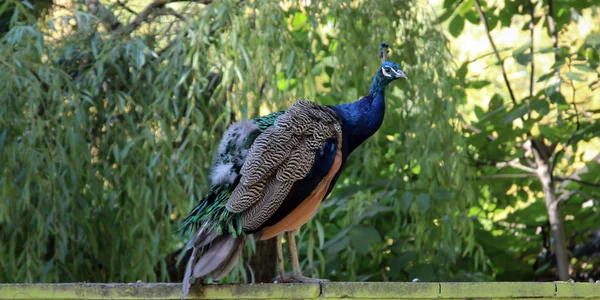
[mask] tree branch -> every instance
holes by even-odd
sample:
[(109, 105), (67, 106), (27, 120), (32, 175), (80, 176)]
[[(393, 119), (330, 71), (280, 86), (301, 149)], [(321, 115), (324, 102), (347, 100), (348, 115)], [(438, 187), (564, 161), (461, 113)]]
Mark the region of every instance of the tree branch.
[[(149, 16), (153, 13), (155, 9), (162, 8), (166, 5), (170, 3), (179, 2), (185, 2), (181, 0), (155, 0), (144, 8), (131, 23), (129, 23), (123, 31), (125, 35), (129, 34), (139, 27), (143, 23), (148, 21)], [(213, 2), (213, 0), (190, 0), (186, 2), (195, 2), (207, 5)]]
[(558, 200), (563, 202), (569, 200), (572, 195), (578, 194), (589, 200), (592, 200), (596, 205), (600, 203), (598, 200), (583, 192), (579, 190), (567, 190), (569, 191), (564, 191), (561, 195)]
[(528, 0), (528, 4), (530, 16), (529, 29), (530, 27), (530, 42), (531, 64), (530, 77), (529, 92), (529, 96), (530, 100), (527, 102), (528, 108), (527, 115), (529, 120), (531, 117), (531, 113), (532, 111), (530, 102), (532, 97), (533, 99), (534, 85), (535, 61), (534, 42), (535, 15), (534, 6), (532, 0)]
[(531, 48), (530, 46), (531, 56), (531, 62), (530, 81), (529, 96), (533, 98), (534, 86), (534, 73), (535, 69), (534, 50), (534, 29), (535, 23), (534, 6), (531, 0), (528, 0), (530, 17), (530, 21), (529, 26), (530, 30)]
[(166, 7), (165, 8), (158, 10), (156, 14), (154, 15), (159, 16), (167, 16), (171, 15), (175, 17), (181, 21), (186, 21), (185, 17), (174, 10), (170, 8)]
[(492, 48), (499, 63), (501, 70), (502, 75), (510, 95), (512, 101), (514, 105), (517, 105), (517, 102), (509, 81), (507, 75), (506, 71), (504, 67), (503, 62), (499, 54), (496, 46), (491, 36), (488, 22), (484, 12), (483, 11), (479, 0), (473, 0), (479, 13), (480, 18), (485, 28), (487, 36)]
[(506, 167), (510, 167), (514, 168), (530, 173), (536, 173), (536, 170), (532, 168), (523, 165), (519, 163), (519, 160), (520, 159), (516, 158), (512, 160), (507, 162), (500, 162), (496, 163), (496, 167), (501, 168)]
[(89, 12), (101, 20), (109, 25), (108, 28), (112, 31), (122, 28), (122, 25), (115, 16), (100, 3), (99, 0), (85, 0), (85, 3), (88, 8)]
[(129, 7), (128, 8), (127, 3), (125, 3), (119, 0), (117, 0), (116, 3), (122, 8), (132, 14), (137, 16), (139, 14), (133, 10)]
[[(481, 134), (482, 132), (481, 130), (469, 123), (468, 123), (462, 115), (463, 114), (459, 115), (459, 116), (464, 125), (475, 134)], [(490, 135), (488, 135), (487, 138), (488, 140), (493, 141), (497, 138)]]
[(147, 19), (152, 13), (156, 9), (164, 6), (169, 3), (169, 0), (155, 0), (152, 2), (141, 11), (132, 22), (127, 25), (123, 32), (126, 35), (132, 32), (140, 26), (143, 22), (147, 21)]
[(576, 182), (580, 184), (595, 187), (599, 187), (600, 189), (600, 184), (581, 180), (576, 178), (570, 177), (555, 176), (555, 180), (560, 181), (558, 182), (571, 181)]
[(506, 179), (523, 178), (536, 177), (536, 175), (531, 173), (522, 173), (518, 174), (498, 174), (483, 176), (476, 178), (479, 179)]
[(554, 5), (553, 0), (548, 0), (549, 12), (547, 16), (548, 20), (548, 25), (551, 35), (552, 35), (553, 45), (555, 52), (555, 62), (559, 61), (558, 42), (558, 34), (556, 28), (556, 23), (554, 17)]
[(596, 198), (590, 196), (590, 195), (579, 190), (574, 190), (575, 193), (579, 194), (585, 198), (588, 198), (586, 199), (591, 200), (597, 205), (600, 203)]
[[(580, 128), (581, 124), (580, 123), (578, 110), (576, 102), (576, 88), (573, 81), (571, 79), (570, 82), (573, 90), (572, 95), (572, 101), (575, 112), (576, 122), (576, 128), (565, 143), (563, 144), (561, 149), (555, 153), (555, 154), (552, 160), (551, 170), (551, 174), (553, 174), (554, 169), (560, 158), (559, 156), (563, 154), (572, 141), (575, 135)], [(571, 71), (571, 64), (569, 61), (569, 71)]]
[(549, 161), (554, 150), (554, 145), (546, 145), (545, 140), (531, 139), (531, 149), (533, 153), (537, 167), (536, 172), (542, 186), (548, 215), (548, 220), (551, 226), (553, 238), (553, 242), (555, 253), (559, 280), (566, 281), (569, 277), (569, 262), (564, 227), (564, 219), (561, 212), (555, 186), (550, 171), (550, 163)]
[(537, 230), (538, 227), (546, 226), (550, 225), (546, 222), (537, 224), (534, 224), (512, 223), (504, 221), (500, 221), (495, 223), (493, 223), (507, 228), (527, 229), (530, 229)]
[(52, 5), (57, 8), (67, 10), (71, 10), (71, 8), (65, 5), (54, 3)]

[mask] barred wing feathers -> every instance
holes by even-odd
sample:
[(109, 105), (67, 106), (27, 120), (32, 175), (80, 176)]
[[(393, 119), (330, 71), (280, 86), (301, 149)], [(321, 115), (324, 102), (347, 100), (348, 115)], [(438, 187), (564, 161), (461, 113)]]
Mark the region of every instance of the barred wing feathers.
[(341, 148), (341, 125), (335, 113), (330, 108), (318, 105), (308, 101), (298, 101), (275, 120), (274, 124), (259, 135), (250, 148), (240, 172), (240, 180), (227, 202), (226, 207), (229, 212), (241, 214), (241, 225), (245, 231), (258, 231), (280, 207), (284, 201), (289, 195), (295, 183), (305, 178), (314, 167), (315, 161), (315, 156), (328, 140), (335, 139), (337, 148)]

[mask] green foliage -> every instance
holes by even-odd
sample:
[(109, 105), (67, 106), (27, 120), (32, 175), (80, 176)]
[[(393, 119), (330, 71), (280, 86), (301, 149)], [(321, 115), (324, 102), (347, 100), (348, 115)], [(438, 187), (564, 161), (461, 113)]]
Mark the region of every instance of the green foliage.
[[(595, 233), (600, 227), (596, 198), (600, 196), (598, 176), (592, 171), (598, 160), (592, 145), (598, 142), (598, 86), (600, 46), (600, 29), (596, 26), (583, 35), (578, 32), (577, 25), (585, 22), (582, 16), (598, 22), (597, 5), (589, 1), (518, 1), (506, 0), (487, 5), (488, 1), (481, 1), (482, 9), (488, 22), (491, 36), (496, 39), (508, 28), (518, 28), (530, 35), (530, 21), (534, 24), (535, 41), (509, 45), (508, 49), (497, 48), (503, 62), (489, 54), (464, 62), (455, 73), (460, 86), (469, 89), (467, 100), (473, 107), (467, 142), (472, 155), (471, 164), (478, 167), (476, 184), (479, 204), (471, 208), (470, 217), (478, 219), (479, 226), (475, 230), (477, 244), (484, 248), (497, 280), (552, 280), (556, 278), (555, 252), (552, 246), (556, 241), (551, 232), (544, 198), (549, 195), (544, 193), (536, 172), (536, 164), (527, 145), (532, 140), (544, 140), (551, 145), (549, 162), (553, 172), (553, 188), (557, 190), (573, 271), (571, 276), (578, 280), (590, 280), (600, 275), (593, 252), (580, 250), (597, 244)], [(447, 1), (438, 22), (450, 21), (447, 26), (451, 35), (458, 36), (462, 31), (455, 18), (478, 12), (473, 1)], [(500, 74), (499, 64), (509, 70), (508, 78), (516, 96), (513, 100), (507, 92), (507, 84)], [(470, 67), (482, 63), (488, 66), (482, 74), (469, 74)], [(556, 19), (556, 36), (550, 23)], [(472, 84), (489, 80), (495, 84)], [(555, 48), (552, 42), (553, 37), (558, 38)], [(522, 168), (512, 168), (516, 164)]]
[[(177, 232), (180, 221), (207, 191), (206, 179), (220, 136), (230, 122), (283, 109), (298, 99), (310, 99), (322, 104), (348, 103), (367, 93), (372, 76), (379, 64), (377, 57), (379, 42), (388, 41), (393, 49), (391, 59), (401, 65), (411, 80), (388, 87), (386, 119), (380, 131), (353, 155), (331, 198), (326, 200), (316, 218), (304, 228), (300, 244), (306, 272), (336, 280), (406, 280), (416, 275), (422, 280), (464, 279), (484, 261), (481, 250), (475, 248), (472, 222), (466, 218), (475, 195), (467, 180), (472, 171), (467, 164), (466, 145), (456, 128), (456, 105), (462, 100), (451, 77), (450, 55), (441, 32), (435, 26), (428, 8), (412, 2), (377, 1), (359, 3), (348, 1), (321, 2), (317, 5), (274, 5), (269, 1), (216, 1), (209, 5), (191, 4), (171, 6), (183, 20), (170, 16), (137, 26), (120, 7), (84, 12), (77, 5), (59, 17), (55, 6), (38, 18), (30, 18), (18, 0), (7, 0), (16, 15), (0, 42), (0, 195), (0, 265), (2, 282), (126, 281), (169, 281), (168, 255), (185, 245)], [(241, 263), (229, 280), (248, 280)]]

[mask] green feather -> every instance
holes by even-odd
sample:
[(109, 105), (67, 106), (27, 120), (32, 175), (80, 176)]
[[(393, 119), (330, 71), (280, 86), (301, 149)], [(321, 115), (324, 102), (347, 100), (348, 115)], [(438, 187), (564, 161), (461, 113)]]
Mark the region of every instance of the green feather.
[(278, 112), (272, 113), (268, 115), (252, 119), (252, 120), (255, 124), (259, 126), (259, 128), (263, 131), (272, 126), (277, 118), (284, 113), (286, 112), (284, 111), (280, 111)]

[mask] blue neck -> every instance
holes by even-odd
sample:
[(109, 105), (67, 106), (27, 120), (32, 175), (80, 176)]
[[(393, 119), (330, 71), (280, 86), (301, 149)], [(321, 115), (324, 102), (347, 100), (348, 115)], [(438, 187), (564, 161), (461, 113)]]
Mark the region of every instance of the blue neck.
[(373, 79), (371, 85), (369, 95), (374, 95), (380, 92), (384, 92), (386, 87), (389, 82), (384, 78), (382, 76), (378, 76), (378, 74), (376, 74)]
[(385, 101), (384, 86), (382, 90), (376, 89), (375, 93), (370, 94), (353, 103), (340, 104), (332, 107), (340, 117), (343, 123), (343, 143), (348, 155), (362, 143), (376, 132), (382, 124), (385, 112)]

